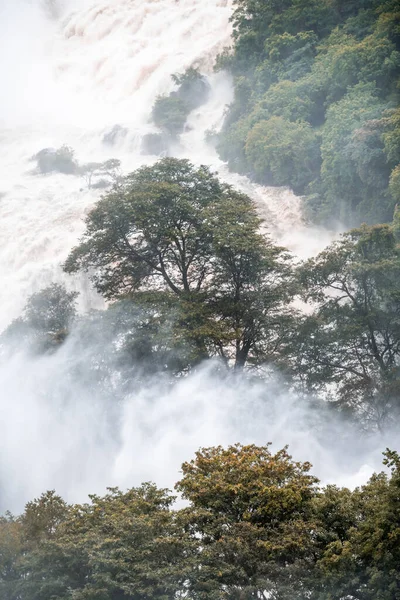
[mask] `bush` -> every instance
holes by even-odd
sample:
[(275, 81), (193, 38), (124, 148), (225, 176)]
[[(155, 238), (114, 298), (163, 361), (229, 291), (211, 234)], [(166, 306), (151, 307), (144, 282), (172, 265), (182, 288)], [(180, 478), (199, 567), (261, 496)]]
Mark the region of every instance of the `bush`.
[(190, 111), (185, 103), (175, 94), (168, 96), (158, 96), (155, 102), (152, 112), (152, 117), (155, 124), (162, 129), (168, 132), (170, 135), (175, 136), (183, 132), (185, 123), (188, 115)]
[(41, 174), (45, 174), (53, 172), (57, 172), (65, 174), (76, 174), (78, 171), (78, 164), (74, 158), (74, 153), (73, 149), (65, 145), (56, 150), (51, 148), (46, 148), (34, 155), (33, 160), (37, 160), (37, 167)]
[(205, 77), (200, 74), (195, 68), (189, 68), (182, 74), (174, 74), (171, 76), (174, 82), (179, 86), (177, 91), (171, 92), (168, 96), (162, 95), (158, 96), (152, 110), (152, 119), (156, 125), (173, 137), (178, 135), (183, 132), (185, 123), (190, 112), (207, 101), (210, 87)]

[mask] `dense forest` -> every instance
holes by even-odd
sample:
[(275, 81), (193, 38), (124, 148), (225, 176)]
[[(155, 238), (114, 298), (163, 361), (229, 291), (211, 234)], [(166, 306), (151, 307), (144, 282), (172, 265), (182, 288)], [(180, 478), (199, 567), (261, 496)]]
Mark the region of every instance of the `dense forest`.
[(218, 68), (229, 68), (234, 76), (235, 98), (229, 109), (217, 146), (221, 157), (229, 163), (230, 168), (253, 177), (257, 181), (274, 185), (287, 185), (305, 196), (305, 214), (315, 222), (356, 226), (364, 222), (371, 224), (391, 221), (395, 204), (400, 200), (400, 115), (399, 111), (400, 39), (400, 16), (398, 2), (394, 0), (236, 0), (233, 18), (234, 46), (219, 57)]
[(353, 491), (333, 486), (322, 488), (310, 471), (311, 464), (295, 462), (284, 448), (273, 455), (268, 447), (234, 445), (228, 448), (216, 447), (201, 449), (193, 460), (182, 465), (182, 477), (175, 488), (187, 501), (182, 509), (174, 508), (174, 495), (148, 482), (124, 492), (114, 487), (104, 496), (91, 495), (89, 504), (69, 505), (53, 492), (48, 492), (27, 504), (24, 513), (17, 518), (9, 514), (0, 519), (0, 597), (9, 600), (169, 600), (176, 598), (204, 600), (294, 599), (337, 600), (341, 598), (363, 600), (395, 600), (400, 598), (399, 490), (400, 484), (400, 456), (387, 450), (384, 462), (391, 471), (374, 475), (364, 486)]
[[(68, 146), (35, 154), (39, 175), (55, 172), (85, 177), (88, 189), (104, 189), (100, 198), (87, 215), (84, 234), (63, 263), (64, 274), (85, 274), (104, 301), (106, 309), (79, 313), (76, 293), (55, 282), (30, 296), (22, 313), (0, 336), (2, 356), (23, 349), (35, 359), (76, 347), (85, 361), (70, 362), (62, 376), (66, 382), (84, 381), (96, 395), (118, 403), (128, 390), (139, 389), (156, 377), (170, 387), (209, 360), (218, 376), (252, 382), (278, 378), (281, 386), (326, 414), (337, 415), (365, 435), (397, 430), (400, 414), (400, 208), (400, 78), (400, 11), (395, 0), (234, 0), (233, 45), (218, 56), (216, 67), (233, 74), (235, 95), (220, 133), (208, 133), (228, 167), (262, 184), (289, 186), (303, 197), (304, 215), (313, 223), (350, 228), (316, 256), (302, 262), (271, 239), (251, 197), (222, 181), (209, 167), (169, 156), (122, 176), (118, 159), (79, 165)], [(273, 454), (268, 445), (200, 448), (193, 460), (184, 464), (176, 492), (185, 501), (182, 509), (171, 492), (148, 482), (127, 491), (111, 488), (105, 496), (91, 495), (89, 504), (69, 505), (52, 490), (27, 504), (20, 517), (8, 513), (0, 519), (0, 600), (249, 600), (400, 600), (400, 456), (389, 448), (384, 455), (385, 469), (356, 490), (321, 485), (308, 463), (295, 462), (285, 448)], [(173, 77), (178, 90), (156, 99), (151, 117), (162, 133), (144, 136), (145, 152), (161, 155), (184, 130), (188, 114), (207, 100), (209, 88), (206, 78), (193, 68)]]

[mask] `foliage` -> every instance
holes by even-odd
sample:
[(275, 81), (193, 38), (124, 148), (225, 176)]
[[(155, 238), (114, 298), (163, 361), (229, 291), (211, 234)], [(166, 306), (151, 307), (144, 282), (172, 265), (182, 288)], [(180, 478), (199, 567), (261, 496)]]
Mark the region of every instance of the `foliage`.
[[(336, 205), (334, 213), (341, 222), (350, 222), (355, 218), (359, 221), (364, 215), (372, 222), (382, 217), (384, 221), (391, 220), (394, 204), (385, 202), (385, 190), (388, 186), (389, 170), (386, 165), (386, 159), (381, 136), (382, 132), (380, 122), (376, 120), (385, 108), (376, 96), (374, 86), (370, 84), (361, 84), (354, 87), (339, 101), (333, 104), (327, 111), (326, 121), (322, 134), (321, 152), (322, 156), (321, 177), (325, 187), (330, 209)], [(374, 203), (382, 195), (379, 209)], [(348, 189), (353, 191), (350, 199), (348, 195)]]
[(120, 172), (121, 161), (117, 159), (109, 159), (101, 163), (97, 162), (92, 162), (85, 164), (80, 167), (80, 171), (84, 178), (89, 189), (94, 188), (96, 189), (108, 187), (117, 183), (121, 177)]
[(2, 335), (3, 339), (23, 338), (37, 350), (48, 350), (61, 344), (67, 335), (71, 324), (76, 317), (76, 304), (77, 292), (68, 292), (63, 285), (54, 283), (29, 297), (25, 306), (21, 317), (13, 321)]
[(27, 504), (23, 514), (17, 518), (9, 514), (0, 519), (0, 594), (9, 600), (171, 600), (176, 597), (197, 600), (274, 598), (278, 600), (331, 600), (335, 598), (360, 600), (399, 599), (399, 507), (400, 457), (395, 451), (386, 450), (384, 463), (391, 471), (374, 475), (364, 486), (353, 491), (335, 486), (319, 487), (319, 482), (310, 472), (311, 464), (294, 461), (285, 448), (272, 454), (269, 445), (262, 447), (236, 444), (227, 448), (217, 447), (200, 449), (193, 460), (182, 465), (182, 477), (176, 487), (188, 501), (184, 509), (174, 506), (174, 495), (148, 482), (124, 492), (113, 487), (103, 496), (91, 495), (89, 503), (69, 506), (52, 491)]
[[(285, 448), (273, 455), (267, 447), (245, 446), (237, 445), (226, 448), (218, 447), (200, 450), (193, 461), (182, 465), (183, 477), (176, 487), (191, 504), (183, 513), (187, 528), (201, 540), (201, 552), (196, 556), (192, 572), (189, 576), (189, 588), (195, 598), (218, 598), (218, 591), (225, 590), (226, 598), (287, 597), (297, 585), (312, 551), (312, 519), (311, 500), (315, 492), (316, 478), (309, 474), (310, 464), (293, 462)], [(197, 562), (202, 565), (199, 571)]]
[(187, 161), (167, 158), (150, 167), (144, 167), (128, 176), (120, 185), (102, 199), (87, 217), (85, 236), (65, 262), (67, 272), (96, 269), (93, 280), (99, 292), (113, 300), (128, 296), (132, 300), (151, 290), (166, 299), (172, 294), (177, 300), (177, 330), (197, 347), (198, 360), (217, 353), (228, 363), (232, 358), (240, 369), (252, 353), (269, 356), (285, 336), (284, 322), (290, 319), (290, 310), (286, 308), (292, 294), (287, 254), (258, 232), (261, 223), (251, 199), (219, 181), (205, 166), (196, 168)]
[(67, 329), (69, 324), (76, 314), (75, 301), (78, 294), (75, 292), (67, 292), (64, 286), (54, 283), (29, 297), (24, 310), (24, 318), (30, 327), (47, 333), (54, 334), (60, 331)]
[[(299, 180), (299, 166), (287, 158), (288, 144), (274, 148), (274, 178), (269, 177), (275, 185), (290, 185), (298, 192), (307, 194), (305, 209), (307, 216), (318, 222), (331, 224), (339, 222), (354, 226), (363, 223), (390, 222), (394, 206), (389, 189), (389, 175), (399, 162), (398, 93), (398, 78), (400, 71), (399, 17), (397, 3), (380, 0), (366, 0), (362, 2), (344, 2), (340, 0), (287, 0), (280, 2), (273, 0), (235, 0), (235, 10), (233, 14), (234, 45), (230, 52), (226, 50), (217, 60), (217, 68), (226, 68), (234, 74), (235, 98), (228, 111), (217, 147), (222, 158), (227, 161), (231, 169), (258, 179), (268, 173), (270, 158), (266, 166), (262, 158), (263, 145), (253, 131), (265, 133), (269, 119), (280, 117), (293, 124), (305, 121), (313, 127), (307, 135), (313, 138), (310, 161), (313, 169), (306, 165), (303, 180)], [(254, 137), (258, 140), (250, 158), (248, 150), (254, 143)], [(318, 160), (318, 146), (321, 146), (322, 164)]]
[(353, 493), (354, 499), (357, 509), (357, 518), (348, 530), (347, 539), (329, 543), (318, 565), (325, 593), (318, 596), (318, 598), (332, 598), (332, 592), (343, 597), (351, 597), (360, 600), (395, 600), (400, 598), (399, 555), (400, 517), (399, 508), (400, 470), (400, 457), (395, 451), (386, 451), (384, 463), (392, 470), (390, 476), (386, 473), (374, 474), (367, 484)]
[(275, 116), (267, 120), (261, 121), (254, 126), (248, 134), (245, 148), (246, 156), (258, 179), (264, 182), (274, 185), (289, 185), (297, 192), (303, 192), (305, 187), (313, 178), (319, 166), (319, 156), (318, 139), (308, 123), (299, 121), (295, 123), (286, 120), (282, 117)]
[[(81, 164), (76, 160), (74, 150), (68, 146), (64, 145), (56, 150), (48, 148), (42, 150), (32, 157), (32, 160), (36, 160), (38, 171), (43, 174), (47, 174), (56, 172), (73, 175), (82, 175), (85, 179), (89, 189), (93, 188), (101, 189), (109, 186), (113, 183), (117, 183), (120, 176), (120, 168), (121, 162), (117, 159), (112, 158), (102, 162), (93, 162)], [(109, 134), (106, 134), (107, 143), (114, 144), (115, 138), (124, 130), (116, 125)]]
[(9, 600), (19, 600), (20, 597), (17, 592), (17, 588), (20, 576), (19, 564), (24, 548), (21, 523), (9, 513), (0, 518), (0, 597)]
[(32, 159), (37, 161), (37, 167), (40, 173), (45, 174), (53, 172), (59, 172), (65, 174), (76, 174), (78, 171), (78, 164), (74, 158), (74, 153), (73, 149), (66, 145), (64, 145), (56, 150), (49, 148), (45, 148), (32, 157)]
[(168, 96), (164, 95), (158, 96), (152, 110), (152, 118), (155, 124), (171, 136), (175, 137), (183, 132), (185, 123), (190, 112), (207, 101), (209, 90), (209, 85), (205, 77), (200, 74), (199, 71), (191, 67), (182, 74), (174, 74), (171, 76), (174, 82), (178, 87), (176, 91), (171, 92)]
[(334, 398), (344, 409), (353, 411), (362, 421), (381, 429), (389, 422), (397, 419), (399, 413), (400, 367), (400, 252), (393, 229), (387, 225), (370, 227), (364, 226), (343, 235), (341, 240), (334, 243), (317, 257), (306, 262), (300, 271), (301, 282), (305, 291), (305, 297), (314, 303), (314, 313), (304, 318), (298, 334), (299, 346), (293, 354), (295, 363), (294, 369), (299, 377), (304, 379), (309, 389), (329, 391), (330, 385), (335, 384)]
[(396, 208), (400, 200), (400, 165), (398, 165), (392, 172), (391, 174), (389, 186), (390, 192), (392, 196), (396, 203)]
[(183, 132), (185, 124), (189, 111), (184, 101), (176, 95), (171, 95), (169, 96), (158, 96), (152, 110), (152, 119), (156, 125), (167, 132), (172, 136), (175, 136)]

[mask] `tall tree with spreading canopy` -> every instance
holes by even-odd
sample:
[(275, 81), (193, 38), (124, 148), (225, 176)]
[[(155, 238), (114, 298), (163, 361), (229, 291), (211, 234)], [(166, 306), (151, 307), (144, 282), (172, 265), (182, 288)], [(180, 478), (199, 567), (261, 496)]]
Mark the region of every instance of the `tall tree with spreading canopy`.
[(270, 598), (288, 599), (293, 597), (293, 589), (301, 591), (302, 581), (306, 576), (313, 559), (313, 532), (316, 526), (313, 517), (312, 500), (316, 492), (317, 479), (309, 473), (311, 467), (309, 463), (294, 462), (285, 448), (273, 454), (268, 446), (260, 447), (253, 445), (243, 446), (238, 444), (227, 448), (217, 447), (201, 449), (193, 460), (182, 465), (183, 476), (176, 487), (191, 504), (182, 511), (187, 528), (199, 541), (198, 555), (193, 558), (192, 571), (188, 576), (190, 599), (209, 600), (224, 597), (231, 599)]
[(111, 192), (103, 197), (87, 218), (85, 234), (79, 245), (73, 249), (65, 264), (65, 271), (72, 272), (83, 269), (91, 272), (96, 287), (109, 301), (127, 297), (136, 302), (150, 299), (155, 302), (162, 297), (172, 297), (179, 310), (176, 333), (192, 340), (198, 359), (217, 354), (240, 369), (252, 358), (263, 361), (271, 357), (287, 335), (283, 322), (290, 320), (289, 302), (292, 296), (289, 256), (284, 249), (276, 246), (260, 231), (261, 221), (250, 198), (222, 182), (204, 166), (196, 167), (186, 160), (167, 158), (150, 167), (143, 167), (131, 174)]

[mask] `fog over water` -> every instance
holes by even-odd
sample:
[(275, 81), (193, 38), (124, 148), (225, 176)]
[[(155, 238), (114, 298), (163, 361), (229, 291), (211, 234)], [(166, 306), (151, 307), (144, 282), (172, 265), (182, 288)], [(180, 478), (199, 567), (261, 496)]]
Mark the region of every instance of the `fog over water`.
[[(213, 166), (220, 176), (254, 198), (273, 237), (300, 257), (311, 256), (332, 239), (330, 233), (307, 227), (300, 218), (300, 200), (288, 189), (265, 188), (252, 184), (244, 177), (229, 173), (203, 135), (221, 126), (226, 105), (232, 100), (232, 83), (226, 74), (213, 72), (215, 57), (230, 41), (231, 0), (0, 0), (0, 75), (2, 86), (0, 105), (0, 331), (19, 315), (29, 295), (56, 280), (79, 292), (80, 311), (104, 306), (85, 278), (65, 276), (60, 266), (84, 230), (83, 218), (101, 195), (99, 191), (88, 189), (83, 178), (59, 174), (37, 175), (31, 156), (46, 147), (72, 146), (80, 163), (120, 158), (124, 174), (158, 157), (141, 154), (142, 136), (155, 130), (149, 118), (156, 95), (173, 90), (171, 75), (194, 65), (208, 77), (212, 90), (207, 104), (192, 112), (180, 142), (172, 149), (173, 155)], [(274, 443), (274, 448), (288, 443), (295, 458), (313, 461), (317, 474), (325, 480), (357, 486), (378, 466), (387, 440), (373, 439), (355, 444), (353, 433), (342, 424), (321, 419), (312, 408), (291, 395), (280, 382), (263, 383), (229, 379), (216, 374), (214, 364), (206, 365), (172, 387), (163, 381), (152, 381), (142, 388), (125, 391), (123, 398), (113, 399), (111, 390), (100, 392), (88, 374), (80, 379), (71, 378), (72, 366), (83, 370), (109, 334), (93, 329), (83, 342), (77, 330), (55, 354), (33, 358), (21, 350), (2, 352), (0, 366), (0, 509), (20, 510), (24, 502), (52, 487), (70, 501), (83, 500), (88, 492), (102, 492), (107, 485), (131, 486), (150, 479), (171, 487), (178, 477), (179, 466), (200, 446), (237, 442)], [(111, 148), (102, 139), (116, 124), (128, 131), (118, 137)]]

